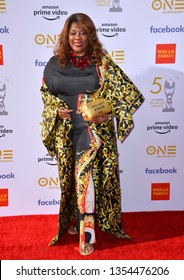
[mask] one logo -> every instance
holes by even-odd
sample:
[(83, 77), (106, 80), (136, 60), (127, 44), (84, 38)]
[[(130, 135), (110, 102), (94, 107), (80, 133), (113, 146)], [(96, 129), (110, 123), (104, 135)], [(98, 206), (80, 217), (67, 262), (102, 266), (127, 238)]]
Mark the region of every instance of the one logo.
[(126, 28), (119, 27), (117, 23), (102, 23), (101, 27), (97, 28), (97, 32), (101, 34), (103, 36), (109, 38), (115, 37), (122, 33), (126, 32)]
[(152, 3), (152, 8), (156, 11), (162, 10), (165, 14), (171, 13), (175, 14), (176, 13), (180, 13), (184, 12), (184, 0), (153, 0)]
[(13, 151), (11, 150), (0, 150), (0, 162), (12, 162), (13, 160)]
[(160, 64), (175, 63), (176, 55), (176, 44), (157, 44), (156, 47), (156, 64)]
[(66, 11), (60, 10), (59, 6), (42, 6), (41, 9), (38, 10), (34, 10), (33, 13), (34, 16), (40, 16), (45, 19), (50, 21), (59, 20), (61, 16), (67, 16), (68, 14), (68, 12)]
[(5, 103), (6, 91), (6, 87), (5, 83), (4, 83), (0, 81), (0, 115), (8, 115), (8, 113), (5, 108)]
[(163, 134), (172, 133), (170, 132), (178, 129), (178, 126), (177, 125), (173, 125), (168, 121), (164, 122), (155, 122), (154, 125), (151, 125), (147, 126), (147, 131), (153, 131), (158, 134)]
[(112, 6), (109, 10), (109, 12), (122, 12), (123, 10), (120, 6), (120, 0), (113, 0), (112, 2)]
[(117, 51), (112, 51), (111, 54), (112, 58), (115, 62), (119, 64), (119, 63), (123, 63), (125, 59), (125, 57), (124, 50), (115, 50)]
[(46, 156), (38, 158), (38, 163), (45, 163), (52, 166), (56, 166), (57, 164), (56, 158), (52, 158), (49, 154), (46, 154)]
[(53, 35), (48, 35), (50, 34), (45, 35), (41, 34), (37, 34), (34, 39), (36, 44), (40, 45), (44, 45), (48, 48), (53, 48), (56, 44), (59, 37), (60, 36), (55, 34)]
[(152, 183), (151, 186), (151, 200), (170, 200), (170, 183)]
[(50, 189), (58, 189), (59, 187), (59, 179), (58, 177), (54, 178), (50, 177), (51, 178), (41, 177), (38, 181), (38, 185), (41, 187), (48, 187)]
[(0, 189), (0, 207), (8, 206), (8, 189)]
[(159, 145), (157, 146), (150, 146), (146, 148), (146, 153), (151, 156), (154, 156), (155, 155), (160, 158), (161, 157), (165, 158), (174, 157), (176, 156), (176, 146), (170, 146), (172, 145), (165, 146), (167, 145), (163, 146), (159, 146)]
[(167, 81), (166, 79), (164, 86), (164, 90), (166, 98), (165, 108), (163, 108), (162, 112), (174, 112), (175, 110), (173, 106), (173, 102), (172, 101), (175, 90), (175, 83), (172, 79), (168, 79)]
[(6, 11), (6, 1), (4, 0), (0, 0), (0, 13), (5, 13)]
[(3, 47), (4, 46), (0, 45), (0, 65), (3, 65), (4, 64), (3, 53)]

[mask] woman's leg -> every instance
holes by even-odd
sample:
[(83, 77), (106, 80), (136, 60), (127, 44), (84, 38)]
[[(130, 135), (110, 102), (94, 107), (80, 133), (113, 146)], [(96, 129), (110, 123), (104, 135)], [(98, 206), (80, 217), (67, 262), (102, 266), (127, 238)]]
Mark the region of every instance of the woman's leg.
[(98, 150), (102, 142), (97, 138), (95, 139), (91, 137), (91, 133), (87, 126), (81, 129), (76, 129), (74, 132), (74, 144), (75, 166), (75, 181), (77, 196), (77, 230), (79, 233), (80, 253), (85, 255), (91, 253), (94, 249), (93, 245), (96, 241), (95, 234), (95, 191), (92, 176), (92, 164)]

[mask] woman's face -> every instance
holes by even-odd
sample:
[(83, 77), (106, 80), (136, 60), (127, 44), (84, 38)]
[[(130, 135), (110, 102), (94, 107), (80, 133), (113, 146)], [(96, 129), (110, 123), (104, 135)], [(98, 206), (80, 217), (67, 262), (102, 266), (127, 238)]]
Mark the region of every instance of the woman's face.
[(87, 33), (76, 23), (72, 23), (71, 27), (69, 31), (69, 43), (72, 50), (76, 55), (81, 56), (85, 55), (87, 48), (88, 44), (88, 40)]

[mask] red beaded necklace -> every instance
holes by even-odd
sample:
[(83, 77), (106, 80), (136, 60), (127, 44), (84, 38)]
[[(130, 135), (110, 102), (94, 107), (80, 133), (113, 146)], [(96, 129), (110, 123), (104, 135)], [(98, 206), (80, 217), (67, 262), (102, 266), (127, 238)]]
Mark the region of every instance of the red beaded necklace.
[(71, 63), (74, 67), (77, 67), (81, 69), (82, 70), (90, 64), (90, 61), (87, 54), (84, 54), (86, 55), (80, 57), (75, 54), (76, 53), (71, 53), (71, 55), (69, 59)]

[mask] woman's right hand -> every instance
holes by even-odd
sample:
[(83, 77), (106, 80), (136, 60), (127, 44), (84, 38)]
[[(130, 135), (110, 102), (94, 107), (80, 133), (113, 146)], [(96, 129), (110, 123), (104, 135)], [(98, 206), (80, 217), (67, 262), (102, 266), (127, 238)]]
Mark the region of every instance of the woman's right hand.
[(74, 111), (72, 110), (71, 110), (64, 108), (59, 108), (58, 110), (58, 114), (61, 119), (70, 119), (71, 118), (70, 113)]

